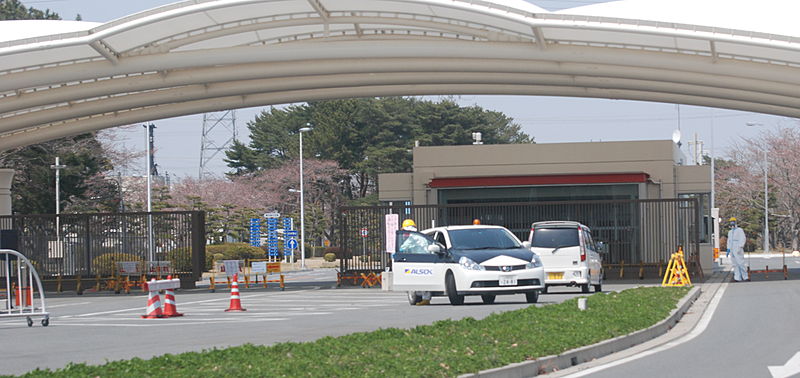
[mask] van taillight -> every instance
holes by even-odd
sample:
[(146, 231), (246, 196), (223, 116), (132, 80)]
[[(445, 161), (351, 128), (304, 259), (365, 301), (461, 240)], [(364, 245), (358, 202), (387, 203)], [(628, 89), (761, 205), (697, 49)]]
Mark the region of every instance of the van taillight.
[(531, 227), (529, 238), (529, 240), (532, 244), (533, 241), (534, 229), (535, 228)]
[(586, 247), (585, 249), (583, 234), (579, 231), (580, 253), (580, 261), (582, 262), (586, 261)]

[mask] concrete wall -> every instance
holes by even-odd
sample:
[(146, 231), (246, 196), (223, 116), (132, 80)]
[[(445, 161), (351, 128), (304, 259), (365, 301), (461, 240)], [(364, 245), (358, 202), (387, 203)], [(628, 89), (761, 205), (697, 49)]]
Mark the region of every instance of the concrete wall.
[(390, 173), (386, 174), (380, 174), (378, 178), (379, 198), (380, 201), (411, 201), (412, 183), (412, 173)]

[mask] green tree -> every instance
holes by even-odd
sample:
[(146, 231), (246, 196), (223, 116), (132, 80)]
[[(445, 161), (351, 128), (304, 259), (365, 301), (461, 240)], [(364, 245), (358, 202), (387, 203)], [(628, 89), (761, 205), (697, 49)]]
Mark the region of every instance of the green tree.
[(50, 166), (54, 164), (56, 155), (61, 158), (60, 163), (67, 167), (61, 170), (60, 184), (61, 208), (70, 212), (70, 204), (85, 201), (94, 202), (98, 210), (108, 211), (115, 208), (118, 203), (118, 186), (98, 175), (111, 169), (110, 161), (104, 157), (103, 147), (92, 134), (83, 134), (73, 137), (65, 138), (6, 151), (0, 153), (0, 164), (5, 167), (13, 168), (15, 172), (12, 188), (12, 206), (16, 213), (55, 213), (55, 172)]
[(0, 0), (0, 20), (22, 20), (37, 19), (60, 20), (60, 16), (56, 13), (52, 12), (48, 9), (44, 11), (39, 10), (32, 7), (26, 8), (19, 0)]
[(450, 99), (438, 102), (413, 98), (387, 97), (332, 100), (315, 102), (262, 112), (253, 122), (247, 123), (252, 135), (250, 145), (237, 144), (226, 152), (227, 162), (234, 170), (233, 175), (242, 175), (276, 167), (282, 162), (296, 158), (298, 153), (298, 130), (309, 122), (313, 127), (313, 131), (304, 135), (305, 156), (334, 161), (350, 175), (349, 185), (344, 186), (345, 193), (350, 200), (370, 198), (376, 191), (377, 175), (381, 173), (410, 171), (412, 164), (411, 151), (417, 141), (422, 145), (455, 145), (472, 143), (472, 132), (482, 132), (484, 144), (533, 143), (533, 139), (522, 131), (519, 125), (514, 124), (512, 119), (499, 112), (489, 111), (477, 106), (462, 107)]

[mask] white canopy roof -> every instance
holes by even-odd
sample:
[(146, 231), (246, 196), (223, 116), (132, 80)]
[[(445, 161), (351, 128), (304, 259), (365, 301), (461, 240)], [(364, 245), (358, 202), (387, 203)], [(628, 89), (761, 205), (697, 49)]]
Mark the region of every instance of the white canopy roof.
[(163, 6), (103, 24), (68, 21), (0, 21), (0, 149), (113, 126), (213, 110), (340, 97), (442, 94), (518, 94), (618, 98), (704, 105), (800, 117), (800, 31), (792, 18), (800, 6), (786, 1), (764, 0), (758, 4), (717, 0), (620, 1), (549, 12), (521, 0), (191, 0)]

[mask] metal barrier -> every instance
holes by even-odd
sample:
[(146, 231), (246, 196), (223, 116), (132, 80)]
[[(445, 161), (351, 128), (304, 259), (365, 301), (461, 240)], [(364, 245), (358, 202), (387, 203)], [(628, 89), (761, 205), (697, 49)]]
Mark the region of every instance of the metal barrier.
[(436, 226), (471, 224), (473, 219), (480, 219), (481, 223), (504, 226), (522, 240), (527, 240), (532, 222), (554, 220), (569, 220), (581, 222), (591, 228), (594, 240), (606, 242), (609, 251), (603, 254), (604, 265), (634, 267), (642, 271), (642, 266), (657, 266), (668, 261), (672, 252), (681, 244), (690, 260), (699, 254), (701, 220), (699, 202), (696, 198), (680, 198), (656, 200), (622, 200), (492, 203), (432, 205), (353, 207), (343, 207), (339, 209), (335, 242), (341, 248), (340, 261), (340, 274), (359, 276), (360, 273), (381, 272), (391, 265), (391, 258), (385, 251), (385, 214), (398, 214), (401, 221), (406, 218), (412, 218), (420, 230)]
[(150, 274), (149, 272), (166, 264), (170, 267), (170, 274), (179, 274), (184, 288), (192, 287), (201, 276), (205, 263), (205, 213), (197, 211), (181, 211), (179, 212), (67, 214), (55, 215), (22, 215), (0, 216), (0, 230), (5, 233), (11, 233), (17, 245), (15, 249), (27, 256), (35, 264), (45, 283), (52, 290), (58, 290), (63, 286), (68, 290), (81, 290), (89, 287), (91, 281), (99, 281), (98, 277), (111, 277), (117, 274), (119, 262), (137, 262), (142, 265), (142, 273), (154, 277), (165, 274), (160, 271)]
[[(25, 317), (30, 328), (33, 324), (32, 317), (42, 317), (41, 324), (45, 327), (49, 325), (49, 314), (46, 310), (45, 297), (41, 281), (33, 264), (23, 255), (16, 251), (8, 249), (0, 249), (0, 277), (5, 278), (1, 281), (5, 284), (4, 290), (6, 294), (5, 308), (0, 308), (0, 319), (18, 317)], [(34, 300), (38, 293), (39, 307), (35, 307)], [(36, 290), (30, 286), (34, 281)]]

